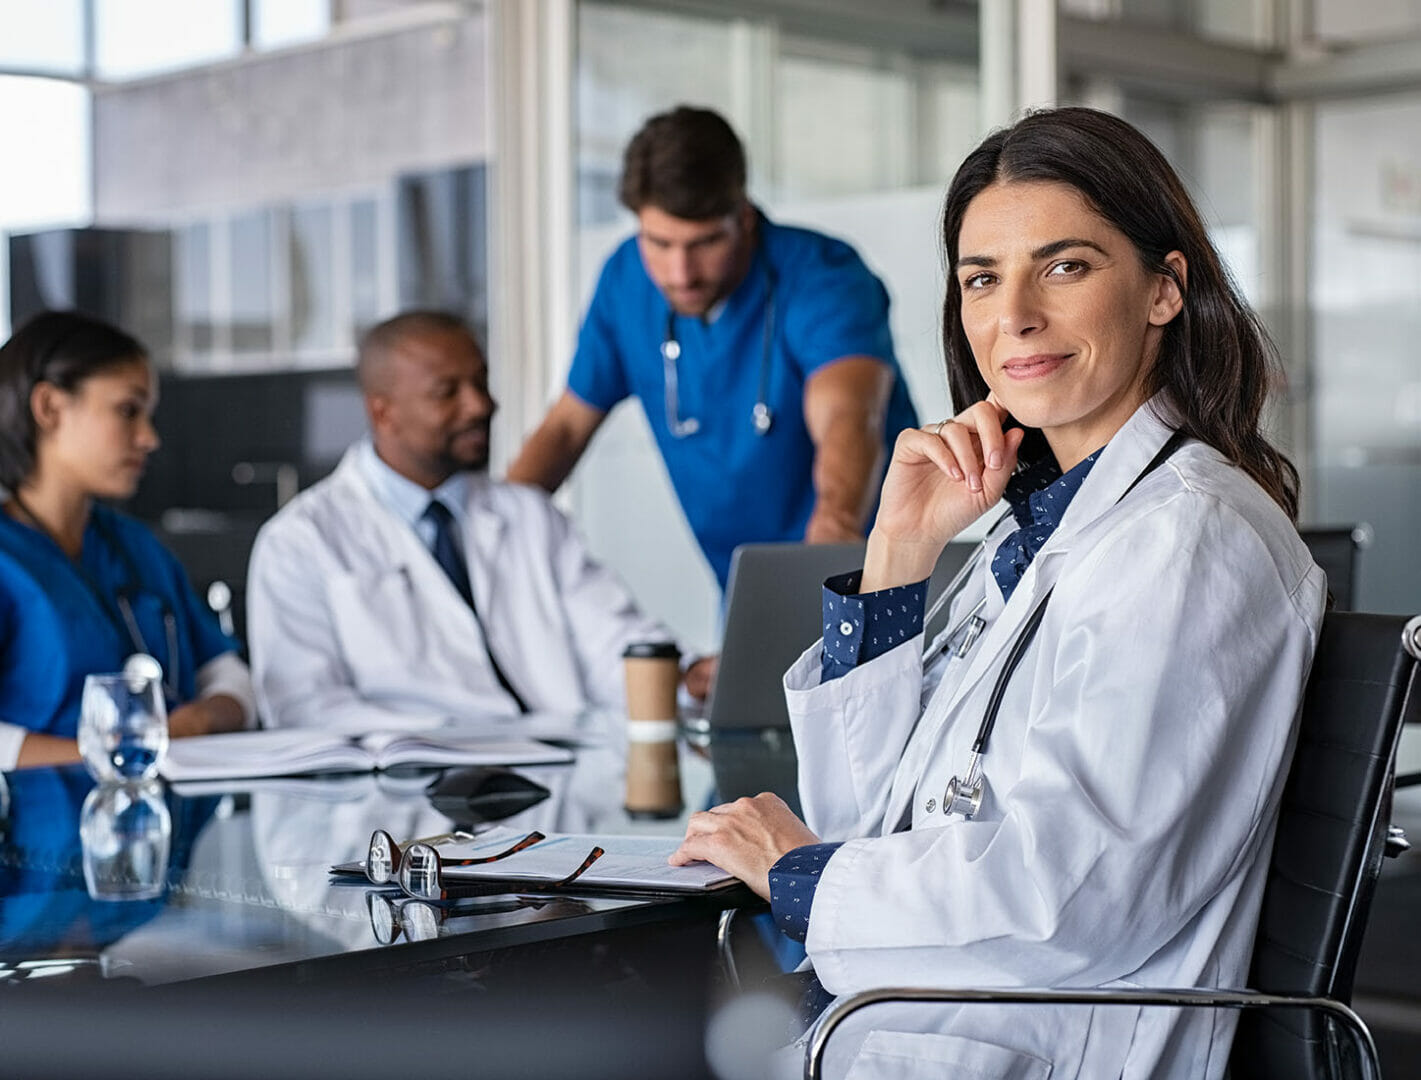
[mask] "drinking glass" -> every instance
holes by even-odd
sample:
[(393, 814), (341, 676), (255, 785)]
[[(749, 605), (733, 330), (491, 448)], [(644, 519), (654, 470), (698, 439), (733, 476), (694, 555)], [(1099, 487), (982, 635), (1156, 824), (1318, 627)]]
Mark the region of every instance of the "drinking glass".
[(129, 671), (116, 674), (91, 674), (85, 678), (78, 732), (79, 749), (87, 769), (99, 783), (150, 779), (156, 775), (169, 741), (166, 710), (161, 678), (140, 672)]
[(172, 819), (156, 780), (142, 783), (100, 784), (87, 795), (79, 817), (83, 870), (88, 893), (95, 900), (138, 900), (155, 898), (163, 893), (168, 867)]

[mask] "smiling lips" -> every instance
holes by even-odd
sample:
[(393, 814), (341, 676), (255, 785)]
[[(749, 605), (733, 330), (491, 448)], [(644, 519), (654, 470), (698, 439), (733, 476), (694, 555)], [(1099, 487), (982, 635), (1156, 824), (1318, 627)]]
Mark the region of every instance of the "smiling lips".
[(1010, 378), (1023, 381), (1042, 377), (1052, 374), (1061, 368), (1069, 360), (1071, 353), (1060, 354), (1039, 354), (1007, 360), (1002, 366), (1002, 372)]

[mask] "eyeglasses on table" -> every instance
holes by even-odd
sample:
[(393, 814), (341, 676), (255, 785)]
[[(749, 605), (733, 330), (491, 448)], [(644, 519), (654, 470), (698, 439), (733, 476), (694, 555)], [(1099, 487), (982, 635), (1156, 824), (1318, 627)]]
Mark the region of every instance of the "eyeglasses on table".
[[(405, 851), (398, 877), (401, 889), (407, 896), (425, 901), (438, 902), (489, 894), (492, 888), (499, 892), (508, 892), (508, 883), (472, 882), (451, 885), (445, 881), (444, 869), (494, 862), (507, 857), (543, 839), (542, 834), (533, 833), (507, 850), (496, 855), (468, 860), (443, 858), (431, 845), (419, 843), (410, 844)], [(563, 889), (574, 882), (606, 853), (602, 847), (594, 846), (578, 866), (563, 878), (547, 883), (527, 883), (538, 892)]]
[[(404, 851), (387, 830), (377, 829), (371, 835), (364, 864), (365, 875), (372, 884), (380, 885), (396, 883), (405, 857)], [(544, 839), (543, 834), (533, 831), (508, 850), (493, 856), (462, 863), (458, 865), (472, 865), (476, 862), (489, 862), (504, 858)], [(406, 847), (417, 844), (430, 845), (446, 840), (466, 841), (474, 839), (474, 833), (455, 831), (408, 841)]]

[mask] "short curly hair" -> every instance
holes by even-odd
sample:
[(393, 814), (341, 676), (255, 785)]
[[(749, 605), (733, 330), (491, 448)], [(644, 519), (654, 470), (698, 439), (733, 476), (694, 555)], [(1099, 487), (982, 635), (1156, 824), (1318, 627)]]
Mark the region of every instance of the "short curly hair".
[(722, 217), (738, 209), (745, 199), (747, 165), (743, 146), (730, 125), (713, 110), (682, 105), (648, 119), (626, 147), (619, 189), (620, 202), (636, 214), (649, 205), (678, 218), (701, 221)]

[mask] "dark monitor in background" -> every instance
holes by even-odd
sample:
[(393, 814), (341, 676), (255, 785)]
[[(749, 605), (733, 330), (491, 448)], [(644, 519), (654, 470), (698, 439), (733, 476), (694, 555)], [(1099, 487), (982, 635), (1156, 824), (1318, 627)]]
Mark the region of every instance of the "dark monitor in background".
[(171, 358), (174, 332), (172, 236), (165, 230), (69, 228), (10, 235), (8, 242), (10, 326), (17, 327), (43, 310), (72, 309), (112, 323), (135, 335), (148, 349), (153, 359), (162, 367)]

